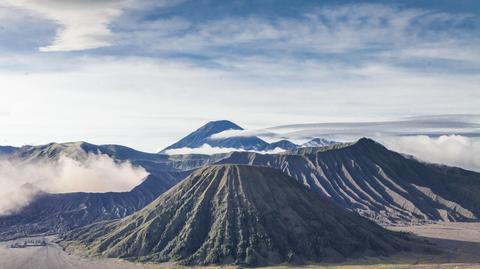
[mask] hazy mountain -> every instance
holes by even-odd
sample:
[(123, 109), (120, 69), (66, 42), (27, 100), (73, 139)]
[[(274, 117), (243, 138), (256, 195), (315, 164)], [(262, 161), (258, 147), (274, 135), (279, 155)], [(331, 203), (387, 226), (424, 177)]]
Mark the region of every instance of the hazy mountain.
[(197, 264), (235, 264), (256, 265), (275, 264), (287, 262), (295, 263), (343, 260), (348, 257), (363, 255), (383, 255), (408, 249), (412, 246), (395, 233), (385, 230), (372, 222), (338, 207), (277, 170), (259, 167), (232, 165), (216, 165), (197, 170), (181, 183), (138, 212), (126, 218), (113, 222), (96, 224), (70, 232), (65, 237), (70, 248), (80, 247), (89, 254), (126, 258), (131, 260), (161, 262), (170, 260), (192, 265)]
[(217, 139), (218, 138), (212, 139), (214, 138), (207, 139), (206, 145), (207, 144), (213, 147), (227, 148), (231, 148), (247, 150), (265, 150), (269, 144), (263, 140), (257, 137), (253, 136), (251, 137), (232, 137)]
[(2, 155), (10, 155), (17, 151), (18, 149), (17, 147), (7, 146), (0, 146), (0, 157), (2, 157)]
[(301, 145), (301, 147), (316, 147), (331, 146), (337, 144), (338, 144), (338, 142), (325, 139), (321, 138), (313, 138), (313, 139)]
[(286, 150), (294, 148), (297, 146), (289, 141), (283, 140), (270, 144), (255, 136), (237, 136), (221, 138), (212, 138), (212, 135), (220, 133), (229, 130), (242, 130), (244, 129), (232, 122), (224, 120), (219, 121), (213, 121), (206, 124), (177, 142), (161, 151), (162, 152), (166, 152), (167, 150), (185, 148), (198, 148), (205, 144), (212, 147), (229, 148), (248, 150), (261, 151), (272, 150), (278, 147)]
[(128, 161), (137, 166), (141, 166), (149, 172), (176, 171), (186, 171), (203, 166), (222, 157), (221, 155), (211, 156), (195, 154), (179, 156), (171, 156), (162, 154), (141, 152), (125, 146), (117, 145), (97, 145), (84, 142), (68, 142), (66, 143), (51, 143), (43, 145), (33, 146), (28, 145), (17, 148), (9, 154), (5, 156), (13, 160), (25, 162), (58, 161), (62, 156), (74, 159), (80, 161), (85, 160), (89, 154), (104, 154), (117, 161)]
[(342, 207), (355, 211), (380, 223), (403, 223), (420, 222), (432, 220), (444, 220), (459, 221), (478, 220), (480, 216), (480, 174), (478, 173), (457, 168), (425, 163), (389, 150), (372, 140), (368, 139), (362, 139), (355, 143), (340, 144), (329, 147), (297, 149), (295, 153), (268, 155), (244, 152), (235, 152), (218, 163), (228, 163), (267, 166), (279, 169), (312, 189), (322, 196), (327, 197)]
[(164, 152), (169, 149), (190, 148), (197, 148), (205, 144), (207, 144), (213, 147), (227, 147), (251, 149), (259, 147), (265, 147), (267, 143), (264, 141), (256, 137), (235, 137), (216, 139), (211, 139), (211, 136), (228, 130), (242, 130), (244, 129), (229, 120), (222, 120), (218, 121), (213, 121), (209, 122), (195, 131), (191, 133), (177, 142), (169, 146), (161, 151)]
[(267, 150), (275, 150), (276, 148), (280, 148), (286, 150), (290, 150), (294, 149), (298, 147), (299, 146), (289, 141), (284, 139), (285, 140), (280, 140), (276, 142), (270, 143), (266, 149)]
[(103, 220), (107, 220), (124, 217), (144, 207), (189, 174), (188, 172), (162, 172), (155, 175), (150, 175), (138, 186), (127, 192), (89, 193), (73, 193), (51, 194), (39, 192), (33, 202), (13, 215), (5, 216), (0, 216), (0, 240), (5, 240), (16, 237), (41, 233), (46, 233), (51, 234), (65, 231), (72, 228), (79, 227)]

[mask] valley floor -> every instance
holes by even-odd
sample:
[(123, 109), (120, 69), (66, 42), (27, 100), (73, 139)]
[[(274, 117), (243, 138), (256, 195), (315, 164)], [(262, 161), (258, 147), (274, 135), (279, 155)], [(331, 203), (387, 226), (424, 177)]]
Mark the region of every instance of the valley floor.
[[(353, 261), (339, 265), (318, 265), (306, 266), (302, 268), (337, 268), (348, 269), (371, 268), (480, 268), (480, 223), (440, 223), (420, 226), (388, 227), (392, 230), (412, 232), (434, 244), (443, 250), (443, 254), (434, 256), (421, 255), (417, 256), (396, 255), (387, 259), (369, 259)], [(148, 264), (135, 264), (114, 259), (90, 259), (68, 254), (62, 248), (52, 241), (53, 237), (47, 237), (47, 246), (38, 246), (22, 248), (9, 248), (14, 243), (23, 241), (22, 239), (4, 242), (0, 242), (0, 269), (81, 269), (85, 268), (98, 269), (133, 269), (174, 268), (179, 267), (172, 264), (162, 264), (158, 265)], [(269, 267), (272, 268), (287, 268), (287, 266)]]

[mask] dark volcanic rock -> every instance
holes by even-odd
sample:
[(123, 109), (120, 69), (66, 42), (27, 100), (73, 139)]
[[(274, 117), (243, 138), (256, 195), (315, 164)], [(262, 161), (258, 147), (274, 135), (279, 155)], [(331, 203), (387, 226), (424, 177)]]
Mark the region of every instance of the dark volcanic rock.
[(179, 261), (185, 264), (236, 264), (255, 265), (276, 264), (285, 262), (294, 263), (337, 261), (361, 255), (384, 255), (409, 249), (412, 245), (404, 240), (399, 234), (388, 231), (370, 221), (337, 206), (277, 170), (263, 167), (232, 165), (216, 165), (197, 170), (189, 177), (140, 211), (126, 218), (113, 222), (96, 224), (75, 230), (65, 235), (66, 245), (73, 248), (80, 246), (90, 254), (125, 258), (134, 260), (159, 262), (166, 261)]

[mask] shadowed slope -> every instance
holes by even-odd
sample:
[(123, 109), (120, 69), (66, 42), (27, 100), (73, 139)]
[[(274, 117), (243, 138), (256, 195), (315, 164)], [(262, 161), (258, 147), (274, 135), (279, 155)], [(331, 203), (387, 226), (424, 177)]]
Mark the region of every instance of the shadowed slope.
[(341, 209), (280, 172), (269, 168), (233, 165), (215, 165), (198, 170), (182, 182), (140, 211), (124, 219), (109, 223), (101, 223), (75, 230), (66, 235), (65, 239), (72, 248), (79, 245), (89, 253), (112, 257), (119, 257), (137, 260), (158, 262), (176, 260), (186, 264), (243, 264), (252, 265), (275, 264), (286, 262), (313, 262), (342, 260), (347, 257), (362, 255), (382, 255), (408, 249), (410, 245), (396, 234), (385, 230), (372, 222), (357, 215)]
[(324, 196), (329, 198), (342, 207), (353, 210), (380, 223), (408, 223), (435, 220), (466, 221), (480, 219), (480, 174), (458, 168), (424, 163), (389, 150), (372, 140), (368, 139), (362, 139), (352, 144), (341, 144), (330, 147), (301, 149), (289, 154), (267, 155), (237, 152), (231, 154), (229, 158), (224, 159), (219, 163), (228, 163), (267, 166), (279, 169)]
[(80, 227), (99, 221), (115, 219), (127, 216), (142, 208), (154, 200), (161, 194), (169, 189), (182, 179), (187, 176), (188, 172), (164, 172), (154, 175), (148, 175), (140, 185), (127, 192), (87, 193), (82, 192), (72, 193), (51, 194), (47, 193), (39, 193), (35, 199), (27, 206), (14, 214), (6, 216), (0, 216), (0, 240), (6, 240), (18, 237), (42, 233), (53, 234), (66, 231), (73, 228)]

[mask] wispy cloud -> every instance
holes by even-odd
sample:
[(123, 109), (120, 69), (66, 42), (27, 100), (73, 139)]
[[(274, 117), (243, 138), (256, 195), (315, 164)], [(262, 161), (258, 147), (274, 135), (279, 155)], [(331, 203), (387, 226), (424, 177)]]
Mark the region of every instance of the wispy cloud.
[(211, 137), (216, 138), (241, 137), (258, 136), (270, 140), (275, 140), (287, 138), (295, 141), (304, 142), (316, 137), (325, 137), (343, 141), (354, 140), (366, 136), (370, 137), (395, 136), (416, 136), (421, 135), (429, 137), (436, 137), (453, 134), (462, 135), (468, 137), (480, 137), (480, 114), (451, 114), (449, 115), (430, 115), (410, 117), (394, 120), (387, 121), (353, 122), (333, 122), (319, 123), (295, 124), (271, 127), (262, 129), (232, 130), (224, 131)]
[(219, 139), (233, 137), (247, 137), (258, 136), (262, 136), (266, 137), (275, 136), (275, 133), (271, 132), (267, 130), (261, 130), (263, 129), (259, 130), (228, 130), (215, 134), (214, 134), (209, 138), (212, 139)]
[(62, 51), (76, 51), (92, 49), (110, 46), (115, 44), (115, 36), (110, 28), (110, 24), (117, 18), (122, 15), (125, 10), (134, 10), (146, 8), (160, 8), (166, 6), (173, 5), (181, 1), (142, 1), (142, 2), (127, 0), (71, 0), (67, 1), (61, 0), (1, 0), (8, 6), (25, 10), (37, 15), (43, 17), (56, 25), (56, 33), (54, 38), (50, 44), (40, 47), (39, 50), (43, 52)]
[(108, 26), (110, 22), (121, 14), (122, 5), (124, 1), (120, 0), (82, 1), (76, 0), (72, 1), (52, 0), (5, 0), (7, 4), (34, 12), (44, 17), (57, 25), (56, 35), (52, 43), (48, 45), (38, 48), (42, 51), (63, 51), (82, 50), (108, 46), (112, 44), (113, 35)]
[(416, 60), (436, 60), (453, 61), (478, 64), (477, 51), (480, 45), (480, 40), (476, 34), (480, 27), (478, 14), (470, 13), (450, 13), (443, 11), (415, 8), (407, 8), (393, 5), (371, 4), (322, 5), (308, 10), (299, 8), (295, 16), (261, 16), (253, 12), (237, 13), (195, 20), (181, 13), (167, 13), (162, 16), (153, 15), (165, 8), (181, 4), (184, 1), (152, 1), (110, 0), (93, 1), (29, 0), (3, 0), (4, 4), (29, 11), (45, 18), (57, 25), (56, 35), (51, 43), (40, 48), (43, 51), (62, 51), (81, 50), (109, 46), (118, 47), (114, 53), (161, 55), (198, 55), (216, 59), (227, 56), (263, 55), (275, 57), (279, 55), (295, 57), (320, 57), (324, 60), (330, 60), (359, 63), (368, 59), (401, 63)]
[[(304, 12), (295, 17), (279, 17), (268, 18), (252, 15), (240, 15), (206, 20), (195, 24), (181, 23), (181, 31), (171, 31), (179, 27), (178, 21), (174, 25), (170, 20), (160, 19), (155, 23), (162, 26), (157, 30), (140, 25), (132, 34), (139, 38), (122, 40), (148, 50), (163, 53), (175, 53), (198, 54), (203, 56), (216, 57), (235, 54), (242, 55), (269, 55), (276, 58), (280, 53), (284, 56), (301, 57), (307, 55), (311, 57), (321, 57), (326, 60), (336, 57), (335, 61), (356, 62), (374, 58), (379, 61), (411, 61), (415, 59), (425, 59), (452, 60), (478, 63), (478, 58), (472, 56), (479, 47), (479, 38), (472, 34), (478, 31), (478, 16), (471, 14), (452, 14), (422, 9), (404, 8), (386, 5), (360, 4), (326, 6)], [(463, 27), (466, 25), (473, 25), (473, 27)]]
[(240, 149), (236, 148), (220, 147), (213, 147), (207, 144), (203, 144), (202, 146), (195, 148), (190, 148), (186, 147), (177, 149), (172, 149), (165, 151), (165, 154), (171, 155), (190, 154), (200, 154), (209, 155), (226, 153), (235, 152), (254, 152), (264, 154), (274, 154), (286, 151), (280, 148), (276, 148), (272, 150), (266, 151), (257, 151)]

